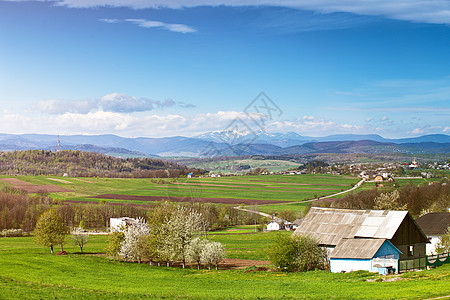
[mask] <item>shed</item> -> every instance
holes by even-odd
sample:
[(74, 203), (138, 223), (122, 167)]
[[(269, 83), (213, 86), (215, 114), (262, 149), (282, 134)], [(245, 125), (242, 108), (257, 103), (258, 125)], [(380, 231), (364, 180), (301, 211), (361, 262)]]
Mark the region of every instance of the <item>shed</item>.
[(450, 212), (442, 212), (440, 213), (429, 213), (418, 218), (416, 222), (422, 230), (426, 235), (430, 242), (431, 243), (426, 245), (426, 252), (428, 255), (435, 254), (436, 250), (436, 246), (441, 240), (441, 236), (447, 233), (447, 231), (450, 226)]
[(386, 239), (356, 238), (352, 238), (348, 239), (344, 238), (336, 246), (330, 256), (330, 268), (331, 272), (347, 272), (359, 270), (366, 270), (372, 272), (384, 272), (388, 268), (395, 270), (398, 270), (398, 260), (401, 253), (393, 244)]
[(272, 220), (268, 223), (267, 224), (267, 230), (269, 231), (282, 230), (284, 228), (283, 223), (281, 220)]
[(127, 227), (132, 225), (136, 223), (136, 219), (128, 217), (120, 217), (118, 218), (110, 218), (110, 230), (112, 231), (116, 230), (121, 231)]

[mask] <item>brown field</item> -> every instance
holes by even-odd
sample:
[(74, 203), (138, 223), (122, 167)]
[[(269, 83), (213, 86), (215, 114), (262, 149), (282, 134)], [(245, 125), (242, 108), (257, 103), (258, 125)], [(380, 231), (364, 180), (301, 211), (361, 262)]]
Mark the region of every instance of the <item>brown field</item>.
[(254, 205), (255, 203), (262, 204), (285, 203), (290, 203), (285, 201), (265, 200), (238, 199), (232, 198), (202, 198), (180, 197), (154, 196), (139, 196), (129, 195), (107, 194), (102, 194), (104, 195), (92, 196), (88, 198), (107, 199), (123, 200), (146, 201), (158, 201), (167, 200), (173, 202), (190, 202), (213, 203), (230, 204), (237, 205), (241, 204), (250, 205)]
[(42, 193), (40, 192), (48, 193), (69, 192), (73, 192), (73, 191), (60, 187), (56, 185), (34, 185), (28, 182), (23, 181), (15, 178), (1, 178), (0, 180), (4, 181), (8, 183), (12, 184), (12, 187), (26, 192), (27, 193)]

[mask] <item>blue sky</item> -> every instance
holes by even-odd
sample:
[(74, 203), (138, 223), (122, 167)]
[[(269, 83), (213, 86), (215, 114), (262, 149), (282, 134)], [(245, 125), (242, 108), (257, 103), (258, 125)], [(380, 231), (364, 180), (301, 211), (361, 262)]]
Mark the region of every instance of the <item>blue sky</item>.
[[(173, 1), (137, 0), (0, 1), (0, 133), (100, 134), (109, 133), (125, 136), (141, 136), (156, 137), (181, 135), (192, 136), (209, 131), (227, 129), (236, 118), (246, 123), (253, 131), (254, 120), (262, 120), (256, 128), (272, 132), (293, 132), (308, 136), (321, 136), (346, 133), (365, 134), (373, 133), (392, 138), (437, 133), (450, 134), (450, 4), (445, 1), (429, 1), (426, 6), (419, 0), (383, 1), (311, 1), (301, 0), (259, 1), (179, 0)], [(280, 110), (270, 116), (262, 109), (249, 113), (243, 110), (263, 91)]]

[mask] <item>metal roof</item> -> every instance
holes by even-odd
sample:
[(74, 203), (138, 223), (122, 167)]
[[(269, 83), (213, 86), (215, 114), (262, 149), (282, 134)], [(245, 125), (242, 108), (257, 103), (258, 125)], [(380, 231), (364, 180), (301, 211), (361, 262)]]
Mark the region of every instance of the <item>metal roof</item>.
[(342, 239), (349, 238), (356, 238), (392, 239), (397, 230), (408, 213), (407, 211), (366, 210), (360, 210), (342, 209), (313, 207), (293, 234), (306, 234), (318, 239), (319, 243), (325, 245), (337, 245)]
[(430, 213), (420, 217), (415, 221), (425, 234), (429, 236), (437, 235), (439, 236), (447, 233), (447, 230), (450, 225), (450, 213), (445, 212), (441, 213)]
[(350, 239), (342, 239), (337, 245), (331, 253), (329, 258), (342, 258), (367, 259), (372, 259), (383, 244), (387, 240), (385, 239), (359, 238), (354, 238)]

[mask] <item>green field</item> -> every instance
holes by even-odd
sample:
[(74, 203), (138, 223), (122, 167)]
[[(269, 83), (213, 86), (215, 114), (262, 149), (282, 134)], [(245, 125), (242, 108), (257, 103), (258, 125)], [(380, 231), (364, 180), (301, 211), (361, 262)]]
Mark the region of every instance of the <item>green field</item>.
[[(275, 272), (244, 270), (223, 270), (215, 271), (159, 267), (143, 264), (118, 262), (108, 259), (98, 252), (103, 252), (106, 236), (93, 236), (85, 249), (91, 254), (79, 254), (77, 248), (68, 245), (66, 249), (70, 255), (64, 256), (51, 255), (47, 249), (36, 246), (30, 237), (20, 238), (0, 238), (0, 299), (101, 299), (188, 298), (199, 299), (231, 298), (268, 299), (279, 298), (326, 299), (421, 299), (450, 295), (450, 264), (433, 270), (407, 273), (400, 276), (398, 281), (382, 282), (379, 275), (366, 272), (357, 272), (342, 274), (333, 274), (325, 271), (291, 274)], [(245, 248), (249, 243), (230, 241), (227, 247), (236, 248)], [(268, 246), (266, 240), (258, 240), (259, 245), (265, 245), (260, 252)], [(265, 234), (254, 234), (251, 239), (262, 239)]]
[[(141, 196), (179, 197), (210, 198), (230, 198), (255, 200), (253, 204), (258, 204), (258, 200), (271, 200), (291, 202), (296, 202), (321, 196), (328, 195), (348, 189), (357, 182), (358, 178), (347, 176), (325, 175), (300, 175), (296, 176), (269, 175), (265, 176), (235, 176), (215, 178), (181, 178), (176, 181), (169, 179), (117, 179), (95, 178), (81, 178), (38, 176), (19, 176), (15, 178), (37, 185), (57, 185), (73, 191), (64, 193), (54, 193), (50, 195), (54, 198), (81, 201), (99, 201), (99, 199), (93, 199), (88, 197), (103, 194), (119, 194)], [(143, 204), (147, 202), (136, 200), (106, 200), (110, 202), (129, 202), (137, 204)], [(0, 180), (0, 187), (8, 184)]]

